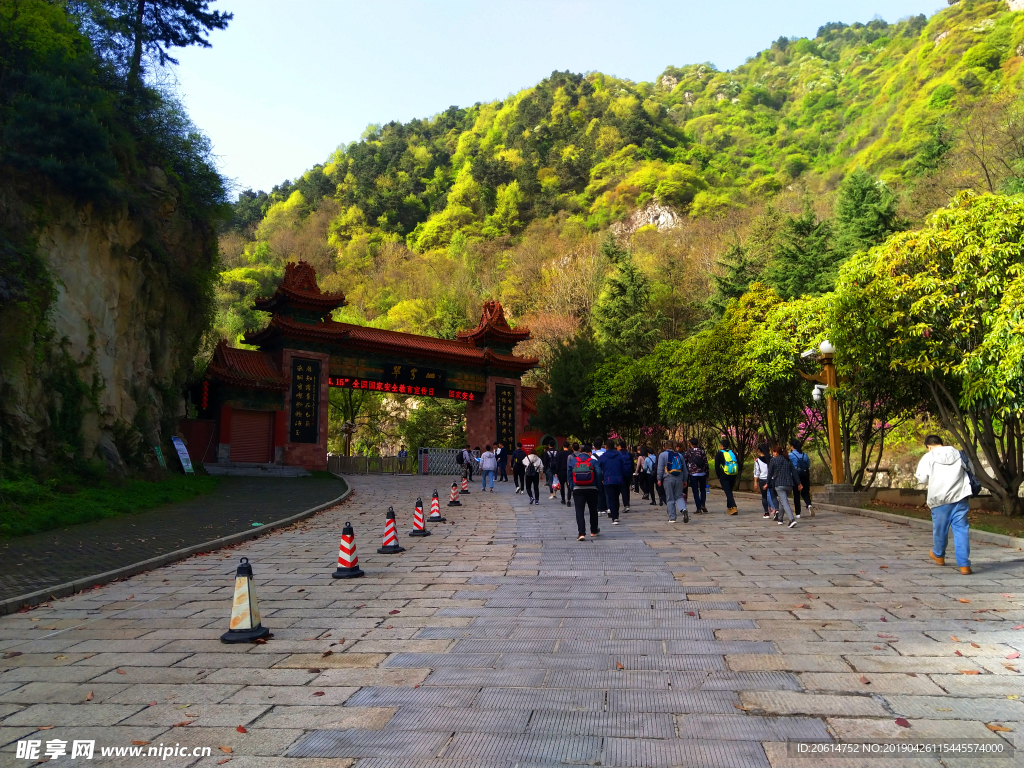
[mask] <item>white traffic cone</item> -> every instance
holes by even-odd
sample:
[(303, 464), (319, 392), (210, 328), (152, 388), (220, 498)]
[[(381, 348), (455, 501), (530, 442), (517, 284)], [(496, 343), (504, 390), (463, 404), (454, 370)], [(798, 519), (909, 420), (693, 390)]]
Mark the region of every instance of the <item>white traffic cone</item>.
[(431, 501), (431, 506), (430, 515), (427, 522), (436, 523), (445, 522), (446, 518), (441, 516), (439, 509), (439, 499), (438, 492), (435, 488)]
[(339, 551), (338, 564), (336, 571), (332, 574), (332, 578), (354, 578), (364, 576), (365, 572), (358, 566), (358, 559), (354, 534), (354, 530), (350, 522), (346, 522), (343, 529)]
[(431, 532), (425, 528), (422, 500), (419, 497), (416, 501), (414, 512), (414, 529), (408, 534), (413, 537), (423, 537), (431, 535)]
[(247, 557), (242, 557), (236, 573), (233, 603), (228, 631), (220, 637), (223, 643), (240, 643), (265, 638), (270, 634), (269, 629), (262, 626), (257, 600), (252, 583), (253, 573)]

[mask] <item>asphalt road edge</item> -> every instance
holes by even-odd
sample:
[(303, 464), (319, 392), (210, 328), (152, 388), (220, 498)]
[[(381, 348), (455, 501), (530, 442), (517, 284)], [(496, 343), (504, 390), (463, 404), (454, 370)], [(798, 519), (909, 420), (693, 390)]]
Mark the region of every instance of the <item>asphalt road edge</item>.
[(291, 516), (254, 528), (167, 553), (116, 569), (0, 601), (0, 616), (10, 614), (46, 601), (71, 595), (94, 586), (101, 585), (157, 568), (170, 563), (180, 561), (197, 554), (214, 551), (221, 548), (250, 540), (295, 523), (347, 500), (353, 490), (350, 484), (343, 476), (334, 475), (345, 484), (345, 491), (341, 496)]

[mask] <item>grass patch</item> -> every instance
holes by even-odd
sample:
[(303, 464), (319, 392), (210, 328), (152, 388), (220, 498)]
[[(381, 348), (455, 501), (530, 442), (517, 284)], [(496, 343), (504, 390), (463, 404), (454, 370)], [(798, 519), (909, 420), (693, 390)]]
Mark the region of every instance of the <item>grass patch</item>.
[(218, 485), (218, 478), (204, 475), (186, 476), (160, 470), (126, 478), (109, 477), (100, 466), (84, 465), (47, 477), (41, 477), (26, 473), (10, 472), (0, 480), (0, 539), (9, 539), (113, 517), (132, 514), (170, 503), (190, 500), (213, 490)]
[[(991, 513), (981, 510), (971, 510), (968, 514), (968, 520), (972, 528), (983, 531), (1017, 537), (1024, 537), (1024, 519)], [(875, 510), (930, 521), (932, 515), (927, 507), (900, 505), (872, 500), (868, 507)]]

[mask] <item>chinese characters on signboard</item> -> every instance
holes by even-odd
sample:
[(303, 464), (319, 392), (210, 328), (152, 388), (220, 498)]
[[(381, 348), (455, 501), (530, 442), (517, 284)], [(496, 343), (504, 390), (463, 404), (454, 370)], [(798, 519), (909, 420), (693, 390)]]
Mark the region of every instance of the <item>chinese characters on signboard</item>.
[(507, 446), (514, 445), (516, 440), (515, 405), (515, 386), (497, 384), (495, 388), (496, 428), (496, 440), (503, 443)]
[(480, 399), (480, 394), (472, 392), (431, 386), (421, 386), (406, 384), (398, 384), (361, 378), (343, 377), (329, 377), (329, 386), (392, 393), (396, 394), (475, 401)]
[[(383, 368), (382, 382), (393, 385), (402, 385), (415, 388), (433, 388), (437, 390), (446, 389), (446, 380), (447, 374), (444, 369), (437, 369), (407, 364), (385, 364)], [(401, 391), (392, 389), (387, 391)]]
[(318, 429), (319, 425), (319, 384), (321, 365), (319, 361), (299, 358), (293, 358), (291, 364), (292, 383), (291, 396), (291, 418), (289, 430), (289, 441), (300, 443), (319, 443)]

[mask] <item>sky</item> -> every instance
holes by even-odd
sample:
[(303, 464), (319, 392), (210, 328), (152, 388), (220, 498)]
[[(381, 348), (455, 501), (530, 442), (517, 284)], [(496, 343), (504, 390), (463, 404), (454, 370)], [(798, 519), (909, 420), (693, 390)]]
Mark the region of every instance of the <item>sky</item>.
[(555, 70), (596, 71), (636, 81), (654, 81), (667, 66), (709, 61), (722, 70), (734, 68), (781, 36), (813, 37), (818, 27), (830, 21), (865, 23), (878, 16), (890, 22), (921, 12), (929, 16), (948, 4), (944, 0), (635, 0), (289, 0), (219, 0), (211, 7), (235, 13), (228, 29), (210, 34), (211, 48), (178, 49), (176, 75), (179, 93), (193, 121), (210, 137), (221, 171), (232, 185), (232, 196), (246, 188), (267, 190), (326, 160), (336, 147), (359, 139), (367, 125), (432, 116), (449, 107), (492, 101), (532, 86)]

